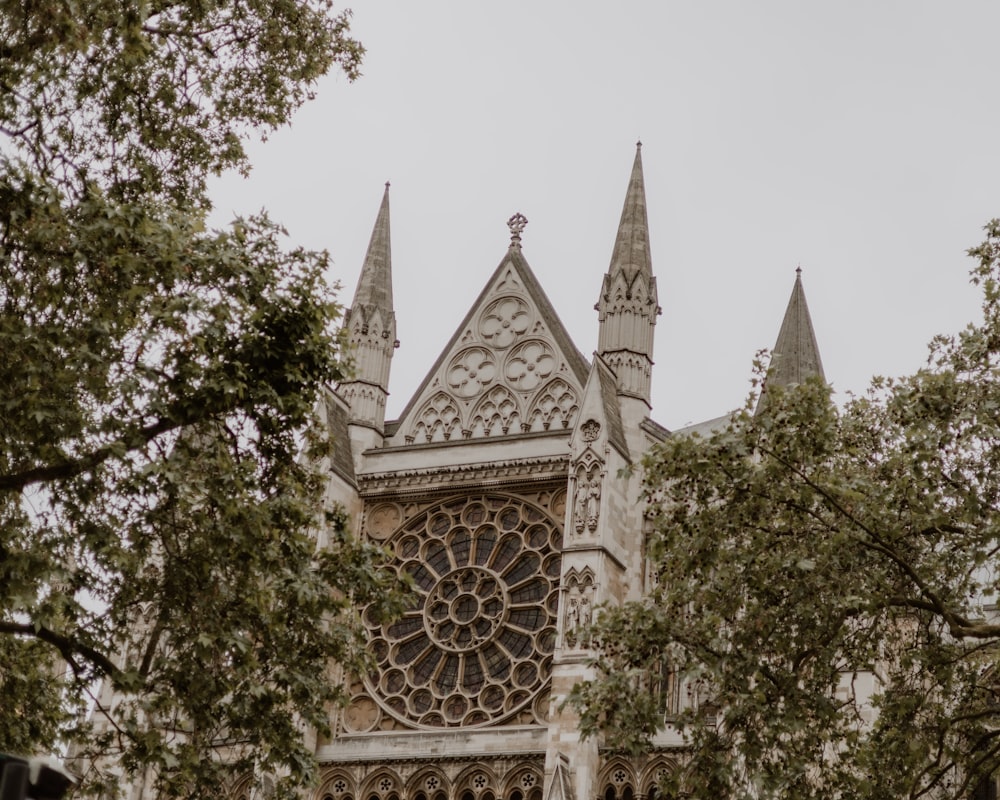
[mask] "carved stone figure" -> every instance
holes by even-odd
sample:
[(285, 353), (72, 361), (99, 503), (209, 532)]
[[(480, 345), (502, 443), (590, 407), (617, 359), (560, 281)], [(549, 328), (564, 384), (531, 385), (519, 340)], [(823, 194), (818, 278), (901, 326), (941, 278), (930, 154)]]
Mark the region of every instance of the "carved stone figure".
[(570, 598), (567, 611), (566, 626), (566, 632), (571, 633), (575, 632), (579, 625), (580, 619), (580, 604), (577, 598)]
[(590, 593), (589, 587), (580, 599), (578, 612), (579, 614), (579, 624), (586, 626), (591, 624), (592, 620), (592, 616)]
[(601, 493), (599, 477), (595, 476), (588, 485), (586, 495), (586, 526), (591, 532), (595, 531), (597, 527), (599, 514)]
[(589, 486), (589, 482), (586, 477), (581, 475), (578, 479), (575, 498), (574, 509), (574, 527), (577, 533), (582, 533), (586, 524)]

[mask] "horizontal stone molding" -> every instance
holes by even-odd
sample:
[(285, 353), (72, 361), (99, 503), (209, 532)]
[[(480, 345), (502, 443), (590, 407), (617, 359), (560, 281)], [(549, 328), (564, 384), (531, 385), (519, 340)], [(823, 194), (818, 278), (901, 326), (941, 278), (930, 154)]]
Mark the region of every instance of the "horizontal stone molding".
[(405, 496), (440, 489), (506, 486), (567, 478), (569, 469), (569, 455), (562, 456), (534, 458), (441, 467), (383, 472), (359, 475), (358, 482), (361, 497), (368, 498), (390, 493), (395, 496)]

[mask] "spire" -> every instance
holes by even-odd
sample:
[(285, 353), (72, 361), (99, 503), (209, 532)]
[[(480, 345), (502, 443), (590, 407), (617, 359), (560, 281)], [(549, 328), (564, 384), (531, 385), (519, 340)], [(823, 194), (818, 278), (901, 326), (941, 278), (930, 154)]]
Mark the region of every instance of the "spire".
[(807, 378), (815, 376), (825, 379), (818, 346), (807, 304), (801, 277), (801, 266), (796, 271), (796, 278), (781, 327), (774, 347), (767, 379), (770, 384), (784, 386), (803, 383)]
[(648, 223), (641, 154), (642, 144), (640, 140), (636, 145), (636, 151), (610, 264), (609, 274), (619, 270), (624, 273), (627, 283), (631, 284), (639, 273), (652, 277), (652, 266), (649, 242)]
[(796, 271), (796, 278), (777, 339), (773, 349), (770, 363), (755, 410), (755, 415), (761, 414), (767, 403), (767, 391), (769, 386), (787, 386), (801, 384), (811, 377), (817, 376), (826, 381), (801, 279), (801, 266)]
[(657, 316), (661, 310), (658, 304), (656, 281), (653, 277), (641, 153), (641, 142), (637, 142), (634, 160), (609, 268), (604, 278), (600, 298), (595, 307), (599, 313), (599, 333), (598, 352), (615, 373), (619, 394), (638, 399), (649, 408), (653, 344), (653, 334)]
[(351, 379), (340, 384), (339, 393), (350, 405), (350, 422), (383, 430), (390, 364), (394, 349), (398, 346), (392, 288), (389, 207), (389, 183), (387, 182), (358, 282), (351, 308), (346, 311), (344, 321), (354, 361), (354, 373)]
[(393, 306), (391, 264), (389, 205), (389, 191), (390, 185), (387, 180), (382, 199), (365, 258), (355, 294), (353, 306), (365, 305), (391, 310)]

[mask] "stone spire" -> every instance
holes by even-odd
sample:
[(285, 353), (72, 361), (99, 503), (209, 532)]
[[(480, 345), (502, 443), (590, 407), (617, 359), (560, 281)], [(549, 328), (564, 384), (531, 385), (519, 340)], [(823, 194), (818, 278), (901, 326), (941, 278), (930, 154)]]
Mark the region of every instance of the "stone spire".
[(819, 350), (804, 292), (800, 266), (796, 271), (795, 281), (776, 342), (773, 349), (769, 367), (756, 410), (758, 414), (765, 404), (767, 387), (772, 386), (787, 386), (801, 384), (811, 377), (816, 376), (825, 381)]
[(389, 197), (390, 184), (386, 182), (383, 196), (371, 237), (355, 294), (352, 310), (359, 306), (375, 307), (392, 311), (393, 306), (391, 266)]
[(661, 310), (657, 298), (656, 281), (653, 277), (641, 156), (641, 141), (637, 147), (609, 269), (604, 279), (600, 297), (595, 307), (599, 314), (599, 333), (598, 352), (615, 373), (620, 394), (641, 400), (649, 408), (654, 327)]
[(383, 428), (391, 358), (399, 343), (396, 338), (396, 324), (393, 306), (389, 210), (389, 183), (387, 182), (351, 307), (345, 314), (344, 324), (354, 361), (354, 373), (351, 380), (343, 382), (339, 388), (339, 394), (349, 403), (351, 423), (369, 426), (381, 432)]
[(621, 269), (631, 283), (640, 272), (648, 278), (652, 278), (652, 266), (649, 242), (648, 223), (641, 155), (641, 142), (636, 142), (636, 151), (610, 265), (609, 272)]
[(795, 281), (782, 324), (773, 351), (767, 380), (770, 384), (783, 386), (803, 383), (807, 378), (815, 376), (825, 379), (818, 346), (807, 304), (801, 277), (801, 268), (797, 268)]

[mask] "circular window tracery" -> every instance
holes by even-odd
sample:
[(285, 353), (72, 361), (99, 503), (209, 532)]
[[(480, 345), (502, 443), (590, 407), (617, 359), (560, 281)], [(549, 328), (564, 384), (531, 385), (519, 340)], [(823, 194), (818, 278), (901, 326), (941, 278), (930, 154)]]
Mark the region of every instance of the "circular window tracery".
[(365, 682), (380, 705), (396, 718), (425, 727), (480, 726), (504, 720), (530, 705), (547, 683), (554, 646), (560, 567), (561, 532), (558, 524), (537, 507), (517, 498), (499, 495), (485, 495), (443, 502), (408, 520), (388, 541), (397, 570), (412, 577), (418, 599), (410, 609), (390, 625), (379, 626), (364, 615), (377, 668)]

